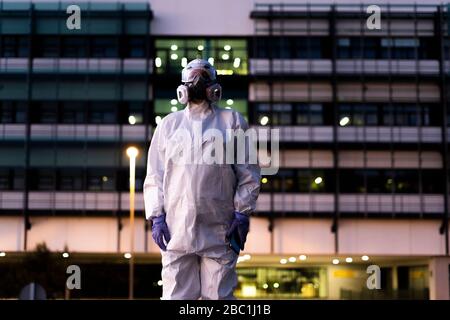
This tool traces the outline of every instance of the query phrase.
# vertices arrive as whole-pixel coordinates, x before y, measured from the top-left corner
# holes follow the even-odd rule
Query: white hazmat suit
[[[189,103],[184,110],[172,113],[166,116],[157,127],[152,139],[148,155],[147,173],[144,185],[144,193],[146,218],[153,218],[165,213],[171,239],[167,245],[167,251],[161,251],[162,263],[163,299],[233,299],[233,292],[237,284],[237,276],[235,270],[237,254],[229,248],[229,242],[225,235],[233,219],[235,211],[248,215],[254,212],[260,186],[260,167],[256,164],[231,164],[181,163],[176,157],[181,149],[194,139],[195,132],[200,126],[202,133],[210,129],[218,129],[225,139],[227,129],[248,129],[247,123],[239,113],[233,110],[223,109],[205,101],[200,104]],[[203,134],[201,140],[202,152],[208,152],[207,146],[214,139]],[[181,131],[183,135],[177,134]]]

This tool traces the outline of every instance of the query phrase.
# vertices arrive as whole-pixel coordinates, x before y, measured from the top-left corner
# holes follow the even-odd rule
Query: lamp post
[[[129,185],[129,199],[130,221],[130,241],[129,276],[129,299],[133,299],[134,293],[134,224],[135,188],[135,172],[136,158],[139,152],[136,147],[131,146],[127,148],[126,153],[130,160]]]

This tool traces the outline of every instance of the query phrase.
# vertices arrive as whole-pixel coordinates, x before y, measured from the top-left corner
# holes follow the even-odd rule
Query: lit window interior
[[[169,98],[167,99],[156,99],[154,102],[154,108],[155,118],[158,117],[162,118],[172,112],[174,112],[185,109],[185,105],[180,104],[175,98]],[[241,113],[248,122],[247,113],[247,100],[243,99],[235,99],[228,97],[224,97],[219,103],[219,107],[228,109],[232,109],[237,111]]]
[[[219,75],[243,75],[247,74],[247,47],[246,40],[238,39],[158,39],[156,43],[155,69],[157,74],[170,73],[179,73],[186,64],[188,62],[196,58],[201,58],[207,60],[214,65]]]

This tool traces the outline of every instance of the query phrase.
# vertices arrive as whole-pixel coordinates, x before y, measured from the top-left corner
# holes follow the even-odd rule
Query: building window
[[[444,39],[444,47],[443,45],[444,50],[444,54],[445,60],[450,60],[450,39]]]
[[[425,121],[419,121],[421,118],[421,111],[419,106],[413,105],[403,105],[401,106],[387,105],[383,107],[383,122],[385,125],[402,126],[417,126]]]
[[[297,175],[299,183],[299,192],[330,192],[331,190],[329,183],[331,181],[331,177],[329,173],[322,170],[313,169],[315,170],[298,170]]]
[[[271,179],[271,187],[272,189],[277,191],[278,192],[296,192],[295,171],[293,170],[284,169]]]
[[[390,183],[391,187],[387,186],[386,189],[389,190],[392,188],[396,193],[419,193],[419,174],[418,170],[409,170],[407,171],[403,170],[399,170],[393,171],[388,169],[385,173],[385,178],[387,176],[388,182],[393,181]]]
[[[89,191],[111,191],[115,190],[115,180],[114,175],[113,173],[109,171],[95,170],[89,170],[88,173],[87,183],[87,187]]]
[[[0,190],[10,190],[11,188],[11,183],[10,170],[8,169],[0,169]]]
[[[77,170],[65,169],[64,170],[60,170],[59,179],[59,190],[69,190],[78,191],[83,189],[83,173],[81,170]]]
[[[26,120],[26,103],[24,102],[6,101],[0,102],[0,123],[24,123]]]
[[[261,188],[262,192],[315,192],[319,193],[328,192],[332,192],[333,185],[332,180],[332,172],[328,170],[312,169],[314,170],[292,169],[280,169],[276,176],[263,177],[261,183]]]
[[[14,119],[14,106],[11,104],[3,103],[0,107],[0,122],[3,123],[11,123],[15,122]]]
[[[292,59],[320,59],[324,57],[323,50],[323,43],[322,45],[323,39],[321,38],[315,38],[309,37],[305,39],[293,39],[288,42],[292,45]]]
[[[41,123],[57,123],[58,121],[58,104],[59,103],[55,102],[45,101],[47,102],[42,102],[34,104],[31,111],[32,113],[32,122]]]
[[[142,124],[144,121],[144,113],[145,103],[137,102],[129,102],[126,106],[128,107],[128,111],[126,112],[126,116],[125,123],[132,125],[138,124]]]
[[[169,73],[174,73],[179,74],[184,66],[190,61],[197,58],[201,58],[209,61],[216,69],[219,75],[232,75],[234,74],[243,75],[247,74],[247,45],[246,40],[234,39],[223,39],[200,38],[196,39],[156,39],[156,52],[155,63],[156,73],[160,74]]]
[[[416,126],[420,125],[425,126],[440,125],[439,107],[432,105],[418,105],[414,104],[410,105],[404,104],[382,105],[367,104],[338,104],[339,115],[338,124],[341,126],[380,126],[384,125],[389,126]]]
[[[23,190],[24,186],[24,173],[23,175],[24,170],[22,169],[11,169],[4,168],[0,169],[0,190]]]
[[[41,37],[43,38],[39,38],[36,42],[35,56],[38,57],[43,57],[47,58],[52,57],[58,57],[60,56],[59,49],[59,39],[56,37]]]
[[[74,101],[52,102],[49,101],[45,102],[35,103],[31,109],[33,123],[55,123],[78,124],[116,124],[118,119],[123,123],[132,125],[144,123],[144,110],[147,104],[140,102],[127,102],[119,104],[115,102],[78,102]],[[26,108],[25,103],[11,102],[0,102],[0,123],[21,122],[25,122],[26,116]],[[172,111],[173,107],[170,100],[164,100],[159,103],[157,108],[160,115],[164,116]],[[185,107],[178,104],[179,109]]]
[[[257,124],[262,125],[268,124],[277,126],[278,125],[292,125],[292,104],[286,103],[278,103],[270,104],[266,103],[262,103],[257,105]]]
[[[395,170],[369,169],[357,169],[351,170],[345,169],[341,169],[340,186],[340,191],[344,193],[419,193],[421,189],[423,193],[439,193],[443,192],[443,187],[442,178],[439,177],[439,170],[431,170],[429,169],[421,171],[422,179],[419,179],[419,170]]]
[[[15,101],[4,101],[0,103],[0,123],[23,123],[26,121],[27,105],[25,102]]]
[[[327,276],[326,268],[317,268],[313,267],[309,268],[294,269],[290,268],[241,268],[237,269],[239,279],[239,283],[236,292],[236,296],[240,298],[288,299],[297,298],[324,298],[320,293],[325,291],[320,286],[326,286]]]
[[[323,108],[322,104],[289,103],[258,103],[254,105],[255,119],[255,124],[260,125],[274,125],[278,126],[289,125],[324,125],[324,119]]]
[[[323,110],[323,106],[320,104],[296,104],[296,123],[294,124],[301,125],[323,125],[324,123]]]
[[[400,108],[393,106],[384,106],[384,124],[388,125],[409,126],[414,126],[418,125],[419,111],[418,107],[414,106],[404,106]]]
[[[385,38],[381,40],[382,54],[382,58],[385,59],[391,58],[394,59],[414,59],[416,56],[416,50],[418,50],[420,40],[412,38],[408,39],[409,38],[399,39]]]
[[[222,99],[219,103],[220,107],[237,111],[248,121],[248,100],[245,98],[243,98],[243,92],[226,92],[223,97]]]
[[[44,191],[51,190],[55,190],[55,171],[53,170],[41,169],[36,171],[36,180],[35,189]]]
[[[129,177],[129,170],[127,169],[122,169],[118,171],[118,181],[117,186],[118,190],[125,192],[129,191],[130,190]],[[142,191],[144,181],[146,174],[146,169],[137,167],[135,177],[136,175],[135,187],[136,191]]]
[[[339,125],[343,126],[350,125],[357,126],[361,126],[378,125],[378,109],[376,105],[352,104],[350,105],[338,105],[339,113]]]
[[[117,39],[115,38],[105,38],[97,37],[92,39],[91,46],[91,56],[95,58],[111,58],[118,57],[118,46]]]
[[[337,41],[337,57],[341,59],[362,59],[360,58],[369,59],[374,59],[379,57],[379,39],[364,37],[366,38],[356,37],[354,38],[339,38]]]
[[[439,194],[444,192],[445,188],[445,183],[443,180],[442,171],[438,170],[427,170],[423,172],[421,179],[422,177],[422,191],[423,193],[434,194]]]
[[[29,47],[28,38],[25,36],[5,36],[0,38],[1,43],[0,48],[0,56],[5,57],[28,57],[29,53]]]
[[[23,190],[25,186],[24,170],[22,169],[14,169],[13,174],[13,190]]]
[[[146,56],[146,39],[143,37],[129,37],[131,38],[127,38],[127,44],[125,49],[126,51],[126,57],[133,58],[142,58]]]
[[[275,59],[320,59],[327,56],[325,53],[324,39],[319,37],[259,37],[254,40],[254,49],[251,53],[251,58],[268,59],[270,58]]]
[[[146,175],[146,169],[142,169],[138,168],[136,170],[136,175],[135,188],[137,192],[142,191],[143,191],[143,186]],[[127,188],[122,191],[128,191],[129,189],[129,172],[126,172],[126,176],[125,174],[126,179],[128,182]]]
[[[89,123],[98,124],[112,124],[116,123],[116,103],[103,103],[95,102],[90,105],[89,111],[89,115],[88,119]]]
[[[395,38],[356,37],[337,38],[337,57],[341,59],[415,59],[417,55],[417,59],[437,59],[436,55],[435,44],[431,38]]]
[[[158,98],[154,100],[154,105],[155,123],[158,124],[164,116],[172,112],[182,110],[186,107],[177,101],[175,93],[171,98],[166,98],[164,99]],[[232,109],[238,111],[243,117],[247,119],[247,107],[248,103],[246,99],[236,98],[229,96],[225,96],[219,103],[219,107],[228,109]]]
[[[62,57],[71,58],[78,58],[87,57],[88,55],[88,51],[89,45],[88,38],[84,37],[74,37],[70,36],[72,37],[66,37],[63,39],[62,52]]]
[[[63,104],[62,102],[61,122],[63,123],[76,124],[85,123],[86,121],[85,111],[86,109],[84,103],[80,102],[64,102]]]

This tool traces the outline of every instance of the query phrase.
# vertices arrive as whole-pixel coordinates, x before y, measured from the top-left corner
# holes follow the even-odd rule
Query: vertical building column
[[[449,230],[448,226],[449,216],[449,194],[450,190],[449,181],[449,169],[448,160],[449,156],[448,154],[449,150],[448,141],[448,127],[447,120],[448,112],[447,107],[448,95],[447,90],[445,61],[444,46],[444,34],[442,28],[444,19],[442,6],[438,5],[438,11],[435,18],[434,28],[437,42],[439,45],[439,68],[440,82],[439,80],[440,88],[440,103],[442,107],[442,120],[441,125],[442,141],[441,150],[443,161],[443,172],[442,176],[444,180],[444,209],[441,226],[439,230],[440,234],[445,237],[445,251],[448,256],[449,252]]]
[[[395,291],[399,289],[398,286],[398,267],[397,265],[393,265],[392,268],[392,287],[393,291]]]
[[[450,300],[450,257],[432,257],[429,263],[429,284],[430,300]]]
[[[31,131],[31,106],[33,98],[33,47],[35,27],[35,17],[34,4],[31,2],[28,14],[29,27],[28,32],[28,59],[26,83],[27,83],[27,100],[26,123],[26,133],[24,145],[25,152],[24,181],[23,211],[24,223],[23,251],[27,251],[28,249],[27,245],[28,241],[28,232],[31,228],[29,209],[29,200],[30,178],[30,153],[31,145],[30,147]]]
[[[333,222],[332,220],[331,231],[335,236],[335,253],[339,253],[339,236],[338,232],[339,226],[340,208],[339,204],[340,192],[340,185],[339,154],[339,144],[338,131],[339,115],[338,110],[337,73],[336,69],[337,51],[336,18],[336,5],[332,4],[328,19],[329,23],[329,35],[332,46],[331,56],[332,66],[332,73],[331,77],[332,93],[333,119],[333,167],[335,172],[334,209]]]
[[[146,100],[144,104],[144,114],[145,136],[146,138],[143,150],[143,156],[146,157],[150,142],[151,131],[151,127],[154,123],[156,128],[154,94],[149,90],[153,90],[153,80],[154,78],[150,78],[150,66],[151,68],[151,76],[153,76],[156,71],[154,67],[154,63],[156,56],[156,52],[155,48],[156,44],[156,40],[152,37],[150,28],[152,17],[152,12],[148,3],[147,6],[146,24],[145,43],[145,53],[146,67],[145,80]],[[144,252],[149,252],[148,244],[149,234],[151,230],[151,226],[150,221],[147,220],[145,216],[145,208],[144,211]],[[152,57],[152,66],[149,62]]]

